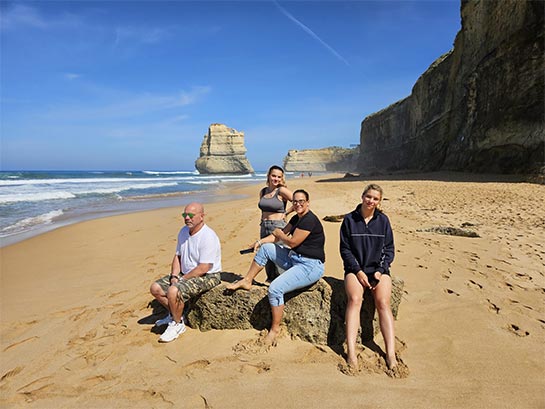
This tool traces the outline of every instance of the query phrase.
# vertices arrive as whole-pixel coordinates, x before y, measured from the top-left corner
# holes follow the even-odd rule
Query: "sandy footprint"
[[[254,373],[259,374],[270,371],[272,366],[268,363],[261,361],[260,362],[254,363],[247,362],[240,365],[239,372],[242,373]]]
[[[5,348],[4,348],[3,352],[4,352],[12,348],[27,342],[32,341],[40,338],[37,336],[34,336],[27,338],[9,345]]]
[[[201,371],[207,369],[211,364],[210,360],[202,359],[201,360],[197,360],[189,363],[183,366],[182,369],[182,375],[184,375],[188,378],[194,378],[195,376],[195,372]]]
[[[487,299],[489,309],[497,314],[499,314],[500,310],[501,310],[499,306],[498,306],[489,299]]]
[[[335,362],[337,359],[337,355],[327,348],[323,346],[319,345],[313,345],[312,348],[303,353],[298,361],[302,363],[324,363]]]
[[[468,286],[470,287],[477,288],[482,290],[483,288],[483,286],[482,285],[478,283],[473,280],[469,280],[468,282]]]
[[[268,333],[268,330],[262,330],[259,335],[256,339],[247,340],[239,342],[233,347],[233,351],[237,354],[249,354],[254,355],[266,353],[272,348],[277,346],[277,342],[278,338],[285,337],[284,329],[282,328],[274,343],[270,343],[265,340]]]
[[[531,334],[527,331],[521,329],[518,325],[514,324],[510,324],[507,328],[509,331],[520,337],[525,337],[530,335]]]
[[[25,367],[17,367],[5,373],[0,379],[0,385],[1,385],[5,382],[3,381],[7,381],[11,378],[12,378],[21,372],[24,368]]]

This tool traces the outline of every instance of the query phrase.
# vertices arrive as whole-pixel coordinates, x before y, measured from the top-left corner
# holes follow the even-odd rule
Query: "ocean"
[[[220,200],[214,192],[229,183],[265,183],[267,172],[243,175],[201,175],[196,171],[150,171],[0,171],[0,246],[4,246],[62,226],[84,220],[137,211],[176,206],[182,206],[193,201],[208,203]],[[231,200],[238,197],[221,195],[221,200]]]

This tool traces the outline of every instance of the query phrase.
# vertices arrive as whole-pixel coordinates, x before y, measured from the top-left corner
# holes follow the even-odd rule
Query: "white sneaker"
[[[163,318],[158,320],[155,322],[155,326],[161,326],[169,324],[172,320],[173,321],[171,314],[170,313],[165,317]]]
[[[178,336],[186,331],[186,327],[183,321],[179,323],[174,322],[176,321],[171,321],[168,325],[167,329],[164,332],[159,338],[159,342],[170,342],[178,338]]]

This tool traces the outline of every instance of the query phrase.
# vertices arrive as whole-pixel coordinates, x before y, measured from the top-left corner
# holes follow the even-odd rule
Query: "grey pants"
[[[269,235],[273,232],[276,227],[282,229],[286,226],[286,222],[283,220],[262,220],[260,226],[260,238],[263,238]],[[268,282],[271,282],[283,272],[274,262],[268,261],[265,267]]]

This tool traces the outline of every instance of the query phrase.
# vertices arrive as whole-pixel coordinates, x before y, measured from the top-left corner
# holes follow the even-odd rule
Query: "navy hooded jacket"
[[[355,210],[345,216],[341,226],[340,235],[340,251],[343,262],[345,273],[356,273],[361,270],[367,274],[372,274],[377,271],[381,273],[389,273],[390,265],[393,261],[394,257],[394,245],[393,234],[388,217],[383,213],[377,210],[367,225],[360,213],[362,205],[360,203]]]

